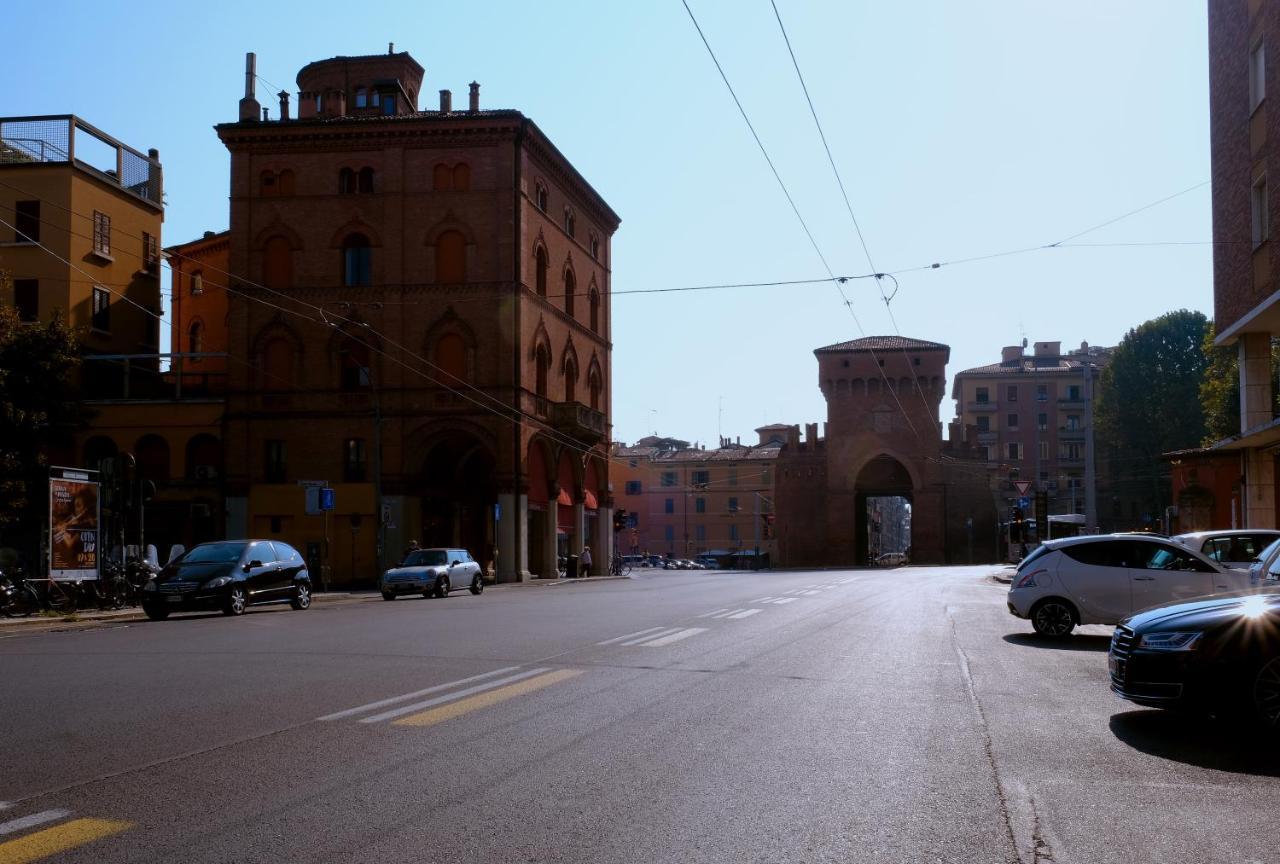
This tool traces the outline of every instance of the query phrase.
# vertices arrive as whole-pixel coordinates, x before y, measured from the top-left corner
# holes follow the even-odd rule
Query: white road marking
[[[796,595],[802,593],[802,589],[794,589],[790,591],[783,592],[784,595]]]
[[[63,809],[55,809],[42,812],[0,823],[0,835],[8,834],[51,822],[60,820],[70,815],[71,811]]]
[[[661,647],[684,639],[706,631],[706,628],[688,628],[666,636],[661,637],[657,639],[643,643],[641,647]]]
[[[800,598],[794,597],[786,597],[784,598],[780,598],[774,601],[775,604],[780,605],[790,603]]]
[[[731,610],[722,608],[697,616],[697,617],[701,618],[714,617],[721,613],[726,612]],[[597,643],[600,644],[605,644],[603,643]]]
[[[724,610],[718,614],[712,616],[713,618],[720,619],[728,618],[741,611],[741,609],[727,609],[729,610]]]
[[[629,647],[648,642],[651,639],[664,637],[679,632],[681,628],[675,627],[673,628],[662,628],[658,631],[642,637],[633,639],[620,643],[623,647]]]
[[[550,671],[550,667],[540,667],[476,686],[453,692],[431,699],[390,710],[370,717],[363,718],[358,722],[366,724],[376,723],[419,711],[492,689]]]
[[[731,619],[742,619],[750,617],[758,613],[763,610],[753,608],[751,609],[746,609],[727,616]]]
[[[816,595],[821,592],[817,590],[808,590],[803,592],[803,596],[811,596]]]
[[[764,597],[758,598],[752,601],[750,601],[754,603],[759,602],[770,602],[773,598],[769,596]]]
[[[14,806],[11,802],[0,801],[0,810],[10,809]]]
[[[506,667],[455,681],[433,686],[417,691],[393,697],[320,717],[317,721],[326,721],[340,719],[425,695],[513,671],[521,667]]]
[[[668,628],[660,627],[655,627],[596,643],[598,645],[609,645],[631,639],[635,637],[647,634],[652,634]]]

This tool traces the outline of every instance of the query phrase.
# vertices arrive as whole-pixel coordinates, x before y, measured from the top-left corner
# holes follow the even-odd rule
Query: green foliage
[[[74,388],[80,360],[80,348],[76,333],[57,311],[47,324],[22,323],[12,305],[0,304],[0,526],[39,525],[39,508],[43,505],[48,446],[63,441],[84,416]]]
[[[1209,361],[1204,348],[1208,321],[1202,313],[1179,309],[1148,321],[1126,334],[1103,372],[1094,416],[1104,475],[1104,485],[1113,502],[1137,500],[1143,513],[1157,514],[1168,500],[1168,466],[1160,456],[1165,452],[1199,446],[1206,434],[1205,414],[1201,402],[1201,387]]]
[[[1199,389],[1200,400],[1203,408],[1206,431],[1203,443],[1207,445],[1240,432],[1240,411],[1237,351],[1235,346],[1219,347],[1214,346],[1215,330],[1211,321],[1205,331],[1202,348],[1207,360],[1205,371]]]

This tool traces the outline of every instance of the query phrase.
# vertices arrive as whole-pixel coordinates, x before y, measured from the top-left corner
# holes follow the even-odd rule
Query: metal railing
[[[158,159],[135,150],[73,115],[38,116],[0,118],[0,164],[67,163],[87,171],[158,207],[163,207],[162,173]]]

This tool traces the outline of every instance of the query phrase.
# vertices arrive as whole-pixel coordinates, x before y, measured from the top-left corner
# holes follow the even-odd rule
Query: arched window
[[[263,197],[270,197],[278,194],[277,179],[275,173],[270,170],[263,170],[259,176],[259,194]]]
[[[592,368],[589,378],[589,407],[593,410],[599,411],[602,386],[599,374],[595,368]]]
[[[368,345],[348,339],[339,350],[340,382],[341,389],[350,391],[368,389],[371,385],[370,351]]]
[[[466,282],[466,243],[464,235],[456,230],[445,230],[436,239],[436,279],[437,283],[452,284]]]
[[[84,445],[83,458],[83,467],[94,470],[100,470],[101,462],[116,456],[118,450],[113,440],[105,436],[99,435],[90,438]]]
[[[539,245],[535,252],[535,284],[537,294],[542,297],[546,297],[547,293],[547,283],[548,257],[545,248]]]
[[[599,293],[593,286],[589,292],[589,326],[592,331],[598,333],[599,331],[599,308],[600,302]]]
[[[203,276],[202,271],[198,270],[192,273],[190,277],[190,295],[194,297],[203,294]]]
[[[343,285],[347,287],[367,286],[371,284],[372,251],[368,238],[362,234],[352,234],[343,243],[342,251],[343,257]]]
[[[295,194],[295,176],[293,171],[288,169],[283,169],[277,176],[277,194],[281,196],[291,196]]]
[[[535,353],[536,373],[535,393],[539,397],[545,399],[547,395],[548,377],[550,365],[550,356],[545,346],[539,345]]]
[[[370,167],[365,167],[360,170],[358,177],[358,192],[366,194],[373,193],[374,189],[373,183],[374,179],[374,170]]]
[[[135,446],[135,453],[138,477],[158,483],[168,482],[170,475],[170,450],[167,441],[158,435],[148,434],[139,439]]]
[[[600,242],[598,237],[593,232],[589,239],[589,246],[591,257],[596,260],[599,260],[600,254]]]
[[[564,276],[564,308],[567,315],[572,318],[575,313],[575,302],[576,280],[572,270],[566,269]]]
[[[578,375],[578,371],[576,361],[570,356],[565,359],[564,369],[565,383],[565,402],[572,402],[576,401],[576,387]]]
[[[203,326],[200,320],[196,320],[191,323],[188,331],[188,353],[199,353],[204,350],[203,341]],[[199,362],[198,358],[192,358],[192,362]]]
[[[352,194],[356,192],[356,179],[355,172],[349,168],[345,167],[339,170],[338,183],[338,190],[340,194]]]
[[[367,88],[362,87],[356,88],[355,99],[355,108],[365,108],[369,105]]]
[[[468,164],[464,163],[458,163],[453,167],[452,174],[452,182],[454,191],[468,191],[470,187],[470,169]]]
[[[548,193],[546,188],[540,181],[535,188],[535,204],[542,212],[546,213],[548,209]]]
[[[440,373],[439,384],[449,387],[455,387],[461,382],[468,381],[466,344],[462,337],[455,333],[447,333],[439,338],[436,344],[434,362]]]
[[[294,370],[294,350],[290,342],[281,336],[270,340],[262,350],[262,390],[287,390],[293,388]]]
[[[263,283],[269,288],[276,290],[289,289],[292,283],[293,251],[289,240],[282,236],[274,236],[266,241],[263,248]]]
[[[441,163],[437,163],[433,169],[433,187],[435,191],[451,191],[453,182],[453,175],[448,165]]]
[[[564,231],[572,238],[575,236],[576,222],[575,216],[569,208],[566,208],[564,218]]]

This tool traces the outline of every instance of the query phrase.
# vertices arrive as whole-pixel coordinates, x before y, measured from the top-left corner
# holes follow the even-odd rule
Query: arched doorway
[[[911,527],[914,484],[910,473],[902,463],[890,456],[881,454],[868,461],[859,472],[855,483],[857,524],[855,534],[857,564],[872,563],[882,556],[891,553],[909,553],[911,545]]]
[[[456,431],[442,435],[429,445],[424,458],[419,487],[422,505],[421,543],[425,546],[454,546],[465,548],[479,561],[491,560],[496,542],[494,518],[496,495],[494,475],[495,461],[493,454],[483,443],[467,432]]]

